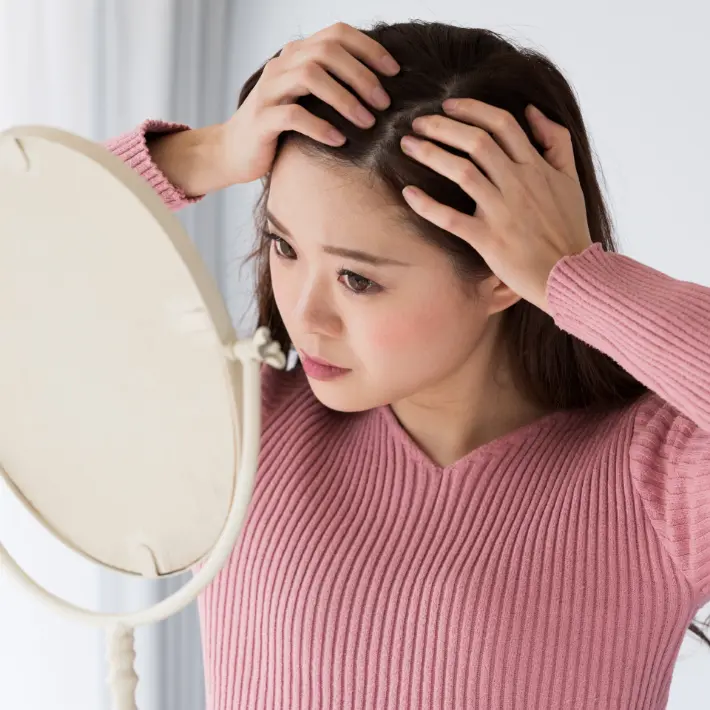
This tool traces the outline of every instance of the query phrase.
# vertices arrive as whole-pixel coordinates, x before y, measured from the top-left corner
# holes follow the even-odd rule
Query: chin
[[[317,380],[313,378],[308,378],[311,389],[315,397],[325,406],[333,410],[345,413],[353,413],[365,411],[383,405],[379,398],[364,396],[361,388],[351,386],[345,387],[343,381],[337,379],[329,381]]]

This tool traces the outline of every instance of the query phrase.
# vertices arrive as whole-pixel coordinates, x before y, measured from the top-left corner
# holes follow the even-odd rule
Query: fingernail
[[[332,143],[337,144],[335,145],[340,145],[345,142],[346,139],[344,135],[338,131],[333,129],[328,132],[328,137]]]
[[[366,126],[371,126],[375,121],[375,117],[368,111],[362,106],[358,106],[355,113],[358,121],[359,122]]]
[[[390,99],[388,95],[382,87],[377,87],[372,93],[373,104],[378,107],[382,109],[386,109],[390,104]]]
[[[385,55],[381,60],[380,64],[383,69],[386,73],[396,74],[400,69],[400,65],[389,55]]]
[[[411,136],[405,136],[401,138],[400,144],[403,151],[408,154],[413,154],[416,150],[420,142],[415,138]]]

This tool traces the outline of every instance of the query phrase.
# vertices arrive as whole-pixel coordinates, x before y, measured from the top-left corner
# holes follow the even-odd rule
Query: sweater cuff
[[[147,142],[153,134],[160,134],[177,132],[190,129],[188,125],[158,120],[146,119],[133,130],[103,143],[106,148],[122,160],[145,179],[158,194],[166,206],[175,211],[187,205],[200,201],[204,196],[187,196],[182,189],[170,182],[164,174],[153,161]]]

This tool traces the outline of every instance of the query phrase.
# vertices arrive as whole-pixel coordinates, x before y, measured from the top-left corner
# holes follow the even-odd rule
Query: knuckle
[[[269,75],[275,73],[284,66],[284,58],[278,54],[277,56],[273,57],[266,62],[263,67],[262,73]]]
[[[432,157],[433,147],[431,143],[425,140],[420,142],[417,148],[418,152],[422,159],[426,160]]]
[[[497,119],[497,123],[496,128],[501,132],[506,132],[512,129],[517,126],[517,122],[513,115],[509,111],[502,110],[499,114]]]
[[[471,161],[462,161],[462,164],[460,168],[458,177],[460,181],[465,184],[472,184],[476,183],[479,177],[479,171],[473,164]]]
[[[324,36],[317,44],[316,52],[318,56],[323,58],[332,57],[335,53],[340,44],[337,39],[331,36]]]
[[[307,83],[311,83],[316,77],[319,73],[319,69],[315,62],[308,61],[301,64],[298,69],[299,75],[303,81]]]
[[[489,141],[492,140],[489,134],[484,129],[477,129],[474,133],[471,140],[471,146],[474,153],[481,153],[489,147]]]
[[[456,215],[451,213],[447,211],[447,212],[442,218],[443,226],[445,230],[451,232],[455,234],[457,232],[458,228],[459,221]]]
[[[429,129],[436,131],[444,127],[444,118],[439,115],[428,115],[421,118],[420,122],[423,127]]]
[[[281,51],[281,54],[291,54],[296,50],[299,45],[300,41],[298,40],[292,40],[285,43]]]
[[[301,114],[302,107],[294,103],[290,103],[284,107],[284,112],[286,119],[290,122],[294,122],[298,120]]]
[[[334,23],[328,27],[324,30],[324,35],[327,36],[332,37],[336,39],[341,38],[349,31],[350,27],[346,22],[339,21]]]

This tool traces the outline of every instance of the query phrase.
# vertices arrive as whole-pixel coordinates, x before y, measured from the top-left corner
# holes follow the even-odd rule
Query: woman
[[[149,181],[173,210],[229,185],[265,179],[257,211],[258,316],[286,350],[297,349],[301,361],[290,371],[263,371],[263,439],[258,476],[245,527],[226,567],[199,598],[209,708],[496,708],[665,708],[674,663],[687,626],[710,595],[710,289],[670,277],[617,253],[579,108],[569,85],[550,60],[490,32],[417,21],[359,30],[341,23],[288,45],[245,82],[236,114],[223,125],[200,128],[150,121],[107,145]],[[404,136],[418,136],[411,149]]]

